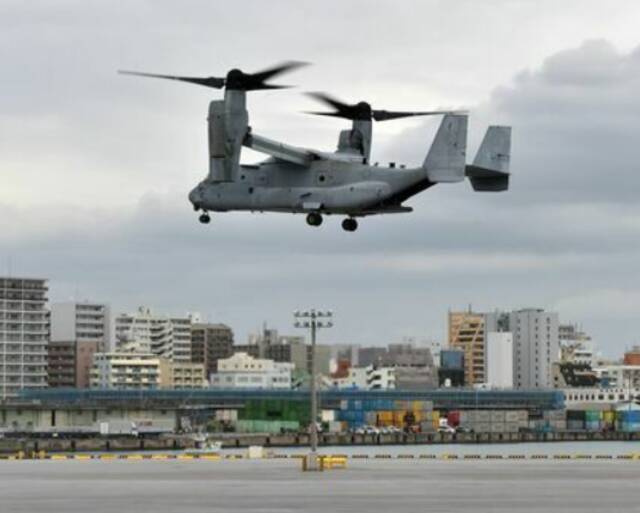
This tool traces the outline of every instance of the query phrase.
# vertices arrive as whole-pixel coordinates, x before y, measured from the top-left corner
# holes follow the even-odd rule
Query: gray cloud
[[[475,3],[445,9],[457,16],[443,19],[437,4],[409,3],[383,18],[384,4],[333,2],[340,16],[314,5],[304,13],[292,12],[290,3],[276,2],[265,12],[261,2],[220,10],[212,3],[189,2],[178,13],[169,3],[134,3],[127,11],[115,12],[105,4],[69,2],[26,7],[20,1],[0,7],[0,51],[12,78],[0,86],[0,162],[4,173],[0,194],[0,262],[12,261],[13,272],[51,277],[54,299],[76,295],[110,301],[119,312],[143,303],[177,314],[191,309],[233,325],[241,339],[265,319],[288,331],[292,309],[309,305],[333,307],[338,314],[336,328],[325,336],[341,342],[386,343],[407,334],[443,337],[446,309],[472,303],[478,308],[541,306],[559,309],[564,320],[581,322],[612,355],[636,337],[634,304],[640,291],[640,210],[636,200],[640,182],[636,159],[640,51],[620,52],[602,39],[558,52],[579,35],[561,31],[539,48],[551,56],[528,54],[532,39],[513,39],[510,52],[492,39],[491,52],[474,41],[507,34],[501,23],[518,16],[508,2],[496,17]],[[334,218],[317,230],[309,229],[300,216],[232,214],[215,217],[211,227],[198,226],[185,194],[203,172],[206,148],[204,113],[211,93],[203,89],[116,76],[114,69],[128,67],[170,72],[213,73],[236,64],[255,70],[283,57],[307,58],[317,64],[290,77],[305,89],[327,88],[348,100],[368,99],[384,108],[412,108],[447,104],[472,106],[472,150],[488,123],[514,124],[513,190],[499,195],[473,193],[469,185],[438,186],[411,200],[414,214],[365,219],[357,234],[343,234]],[[331,120],[311,120],[296,113],[312,105],[295,91],[251,95],[252,124],[267,135],[322,148],[333,147],[341,124]],[[418,163],[425,157],[438,120],[375,126],[374,158]],[[456,28],[461,41],[443,52],[442,42]],[[516,73],[522,54],[540,66]],[[555,7],[553,17],[572,17],[571,7]],[[536,34],[534,25],[522,24],[522,32]],[[299,42],[300,55],[291,55],[292,41]],[[492,30],[477,26],[480,20],[491,21]],[[442,19],[424,30],[424,19]],[[537,23],[547,19],[542,8]]]

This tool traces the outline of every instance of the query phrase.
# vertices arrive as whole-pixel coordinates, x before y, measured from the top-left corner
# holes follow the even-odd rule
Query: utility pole
[[[310,453],[306,456],[305,470],[321,470],[317,457],[318,435],[317,425],[318,415],[318,407],[316,387],[317,373],[316,357],[315,353],[316,345],[316,333],[318,329],[333,327],[332,318],[334,314],[330,311],[322,311],[311,309],[306,311],[295,311],[293,316],[297,319],[294,324],[296,328],[310,329],[311,339],[311,353],[310,358],[311,362],[310,377],[310,404],[311,408],[310,415],[311,419],[310,430]]]

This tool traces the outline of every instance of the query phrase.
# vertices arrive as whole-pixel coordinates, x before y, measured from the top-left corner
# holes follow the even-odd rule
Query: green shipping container
[[[279,421],[257,420],[238,420],[236,424],[236,431],[242,433],[260,433],[277,434],[290,431],[299,431],[300,427],[300,423],[291,421]]]

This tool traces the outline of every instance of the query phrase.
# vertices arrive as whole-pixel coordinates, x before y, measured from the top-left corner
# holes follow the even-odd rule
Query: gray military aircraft
[[[342,229],[352,232],[358,228],[357,218],[382,214],[411,212],[412,208],[402,204],[409,198],[439,183],[454,183],[469,178],[474,191],[503,191],[508,189],[511,127],[489,126],[472,165],[466,165],[467,114],[447,111],[403,112],[372,109],[365,101],[350,106],[322,93],[311,93],[315,98],[329,105],[334,110],[315,114],[350,119],[352,128],[340,131],[337,150],[329,152],[293,146],[258,135],[250,128],[246,102],[246,92],[287,87],[267,83],[275,76],[302,66],[301,62],[286,62],[260,72],[249,74],[237,69],[230,70],[225,77],[191,77],[120,71],[124,74],[176,80],[224,90],[224,99],[210,101],[208,117],[209,149],[209,175],[190,192],[189,199],[196,211],[202,211],[199,220],[205,224],[210,222],[209,212],[243,211],[262,212],[304,213],[309,226],[321,226],[324,215],[343,215]],[[370,164],[372,122],[442,113],[443,119],[421,167],[407,168],[390,163],[387,167]],[[255,165],[240,164],[242,146],[267,154],[269,158]]]

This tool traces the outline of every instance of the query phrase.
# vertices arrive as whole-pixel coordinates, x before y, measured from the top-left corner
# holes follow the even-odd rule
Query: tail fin
[[[467,130],[468,115],[448,114],[443,118],[433,143],[423,164],[429,180],[435,183],[458,182],[463,180],[465,176]]]
[[[511,133],[511,127],[501,126],[490,126],[487,131],[472,165],[466,166],[466,174],[470,179],[473,189],[477,191],[490,191],[497,192],[507,190],[509,186]]]

